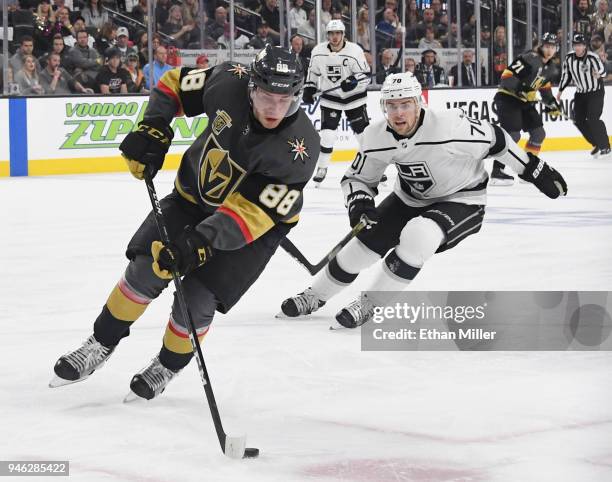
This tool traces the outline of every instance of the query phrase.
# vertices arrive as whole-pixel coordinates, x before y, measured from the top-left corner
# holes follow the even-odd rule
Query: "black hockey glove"
[[[557,101],[554,97],[545,102],[543,100],[544,107],[545,107],[544,111],[550,115],[552,116],[556,116],[557,117],[561,115],[562,111],[562,107]]]
[[[303,88],[303,102],[308,105],[313,105],[315,101],[314,96],[317,91],[316,87],[308,86]]]
[[[208,261],[212,255],[212,248],[207,240],[199,233],[190,227],[186,227],[184,231],[179,235],[176,241],[167,246],[159,241],[153,241],[151,249],[154,261],[152,265],[154,273],[159,277],[163,279],[171,279],[172,275],[171,271],[174,269],[182,276],[202,265]]]
[[[363,191],[358,191],[351,194],[347,197],[347,204],[350,224],[353,228],[363,219],[366,224],[367,229],[378,223],[378,214],[375,207],[374,198],[369,194]]]
[[[127,135],[119,147],[128,165],[128,167],[133,176],[139,179],[143,179],[145,169],[149,169],[153,178],[158,170],[162,167],[165,156],[170,146],[174,133],[166,121],[160,118],[155,118],[147,121],[140,122],[138,128]]]
[[[354,75],[351,75],[343,81],[341,82],[340,86],[342,91],[344,92],[348,92],[352,90],[357,87],[358,83],[358,81]]]
[[[555,199],[561,195],[565,196],[567,193],[567,185],[560,173],[532,153],[528,152],[529,162],[525,167],[524,173],[519,175],[520,178],[535,185],[540,191],[550,198]]]

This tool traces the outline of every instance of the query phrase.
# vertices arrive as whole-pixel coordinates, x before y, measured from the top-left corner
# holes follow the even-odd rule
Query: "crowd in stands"
[[[146,0],[8,0],[9,24],[13,29],[8,76],[14,92],[24,95],[85,93],[147,93],[166,70],[180,64],[179,52],[183,49],[228,49],[231,37],[227,0],[155,0],[154,18],[150,19]],[[476,23],[473,1],[462,2],[458,26],[454,0],[449,17],[447,0],[407,0],[404,19],[400,0],[377,0],[378,10],[370,13],[367,0],[357,0],[355,40],[363,48],[369,61],[376,57],[376,82],[381,83],[388,74],[401,71],[401,47],[419,51],[418,55],[405,56],[405,69],[414,72],[425,88],[455,84],[460,74],[463,85],[476,85],[477,78],[475,65]],[[268,43],[279,44],[281,31],[278,0],[236,0],[234,11],[234,46],[238,49],[261,49]],[[505,22],[505,0],[481,0],[481,23],[480,46],[488,51],[487,65],[480,73],[481,85],[496,85],[508,63]],[[573,0],[573,30],[584,34],[592,49],[606,63],[608,72],[612,72],[612,17],[608,0]],[[313,0],[293,0],[287,15],[292,47],[308,66],[310,52],[315,44],[316,16]],[[350,39],[350,0],[323,0],[319,16],[321,32],[331,19],[341,19],[345,24]],[[556,32],[562,40],[560,2],[553,0],[542,0],[544,14],[541,27],[543,32]],[[439,49],[464,48],[459,72],[456,65],[446,70],[439,64]],[[524,22],[515,24],[514,52],[519,53],[536,44],[538,39],[534,37],[527,46]],[[515,0],[514,12],[517,19],[525,18],[525,0]],[[149,59],[149,41],[146,28],[150,21],[155,22],[152,43],[153,58]],[[207,55],[198,57],[198,65],[208,67]],[[375,31],[370,30],[370,15],[374,15]]]

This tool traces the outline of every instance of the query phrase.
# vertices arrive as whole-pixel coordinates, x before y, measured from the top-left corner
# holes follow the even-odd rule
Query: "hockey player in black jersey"
[[[557,47],[557,38],[555,34],[545,33],[540,44],[534,51],[527,52],[517,57],[502,73],[500,85],[494,99],[500,124],[510,135],[515,142],[519,141],[522,131],[528,132],[530,136],[525,149],[537,156],[539,153],[546,134],[540,114],[536,108],[538,91],[547,112],[552,115],[560,115],[562,109],[552,94],[551,81],[558,76],[558,69],[553,60]],[[510,185],[514,182],[514,178],[503,171],[504,165],[498,161],[494,161],[491,179],[491,185]]]
[[[503,129],[488,122],[469,118],[459,109],[428,109],[422,104],[420,83],[409,73],[391,75],[386,78],[381,91],[381,105],[385,118],[366,127],[360,150],[341,181],[351,227],[364,220],[371,228],[361,230],[314,279],[311,286],[299,294],[285,300],[281,307],[284,314],[291,317],[306,315],[315,311],[355,280],[361,271],[376,263],[372,271],[373,278],[366,293],[338,312],[335,319],[343,326],[353,328],[370,320],[376,307],[392,306],[398,294],[407,287],[434,254],[454,248],[469,236],[479,233],[484,217],[488,177],[483,160],[495,155],[548,197],[555,198],[567,194],[567,187],[562,175],[532,153],[522,151]],[[377,207],[374,200],[382,171],[390,165],[396,166],[398,176],[394,189]]]
[[[141,180],[145,169],[155,172],[161,168],[173,136],[169,123],[177,113],[192,116],[207,114],[208,126],[183,155],[172,193],[160,201],[172,243],[166,247],[160,241],[153,214],[148,215],[127,246],[128,265],[93,325],[93,333],[81,347],[59,358],[54,368],[56,376],[50,385],[58,386],[83,380],[104,364],[122,339],[129,335],[130,327],[167,286],[171,279],[170,270],[175,269],[182,275],[186,301],[200,342],[208,330],[216,311],[226,313],[257,279],[284,237],[297,222],[303,201],[302,191],[314,171],[319,152],[319,137],[300,105],[304,73],[297,55],[279,47],[266,46],[256,57],[250,67],[226,62],[209,69],[179,68],[165,73],[152,93],[144,118],[136,130],[127,135],[120,147],[133,175]],[[189,363],[193,355],[186,323],[175,299],[166,328],[161,349],[149,364],[132,378],[129,397],[151,399],[160,394],[172,378]]]

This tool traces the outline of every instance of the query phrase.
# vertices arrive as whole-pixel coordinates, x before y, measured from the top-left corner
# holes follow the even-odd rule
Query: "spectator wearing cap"
[[[125,27],[119,27],[117,30],[117,37],[115,47],[120,51],[121,55],[122,64],[126,63],[128,55],[131,53],[137,54],[137,49],[129,45],[129,30]]]
[[[196,58],[196,68],[201,69],[208,69],[209,67],[209,60],[207,55],[206,54],[202,54]]]
[[[268,43],[274,45],[273,38],[269,34],[269,28],[267,23],[262,21],[257,27],[257,33],[250,41],[247,45],[248,48],[253,48],[257,50],[263,49]]]
[[[43,89],[45,94],[59,95],[75,93],[93,93],[93,90],[82,85],[71,76],[65,69],[60,66],[61,60],[59,53],[53,52],[48,55],[48,57],[45,68],[39,73],[39,81]]]
[[[86,28],[85,20],[80,15],[74,19],[71,30],[72,34],[70,35],[64,35],[64,42],[67,47],[73,47],[77,44],[76,38],[79,31],[87,29]],[[88,36],[88,46],[94,49],[95,40],[92,36]]]
[[[145,88],[150,91],[155,86],[156,86],[159,80],[165,72],[173,69],[172,66],[167,64],[167,49],[161,45],[155,50],[154,56],[153,69],[152,68],[153,75],[151,79],[151,64],[145,65],[143,69],[145,78]]]
[[[108,95],[113,94],[128,93],[128,84],[132,82],[129,73],[124,69],[120,67],[121,61],[121,54],[117,48],[111,48],[106,53],[106,64],[100,70],[96,78],[96,83],[99,93]]]
[[[81,10],[81,14],[85,22],[87,27],[94,27],[100,29],[104,23],[109,22],[109,17],[108,13],[102,4],[99,0],[86,0],[86,6]]]
[[[139,66],[139,55],[135,52],[128,52],[126,60],[124,67],[130,76],[131,81],[128,85],[128,92],[133,93],[148,92],[145,87],[145,81],[144,74],[142,70]]]
[[[490,28],[488,24],[483,24],[481,27],[481,48],[488,48],[491,44],[491,33]]]
[[[239,32],[237,28],[235,28],[234,39],[234,48],[239,49],[245,49],[250,39],[243,34]],[[230,24],[226,22],[224,34],[216,40],[219,47],[229,49],[231,41],[230,34]]]
[[[90,36],[85,30],[77,31],[77,44],[68,52],[68,60],[74,69],[73,74],[76,80],[80,82],[84,86],[93,88],[96,85],[95,80],[101,65],[102,61],[100,54],[94,49],[88,46]]]

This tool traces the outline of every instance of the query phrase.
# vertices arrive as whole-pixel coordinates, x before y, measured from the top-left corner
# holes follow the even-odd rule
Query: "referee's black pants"
[[[574,120],[575,124],[587,141],[600,150],[610,148],[608,135],[605,124],[600,118],[602,114],[604,103],[604,89],[601,88],[595,91],[583,93],[576,93],[574,99]]]

